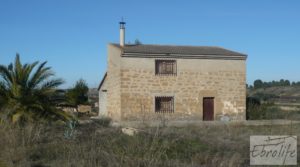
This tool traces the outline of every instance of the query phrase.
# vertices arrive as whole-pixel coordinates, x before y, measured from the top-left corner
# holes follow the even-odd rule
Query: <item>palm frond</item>
[[[59,86],[65,82],[61,79],[53,79],[48,81],[47,81],[42,84],[41,86],[41,90],[53,89],[58,87]]]
[[[28,86],[28,82],[31,74],[34,68],[38,63],[38,61],[35,62],[31,64],[25,64],[23,67],[22,81],[22,85],[23,83],[26,87]]]
[[[0,80],[0,96],[3,101],[5,97],[6,99],[7,88],[5,84],[6,83]]]
[[[17,53],[14,64],[14,71],[13,69],[15,76],[15,77],[17,84],[20,80],[20,78],[22,75],[23,70],[22,69],[22,63],[21,63],[19,54]]]
[[[0,76],[8,83],[12,83],[13,81],[13,80],[12,76],[10,72],[10,68],[2,65],[0,65]]]
[[[50,67],[43,68],[45,67],[43,66],[45,66],[47,62],[44,62],[40,64],[36,70],[34,74],[33,73],[30,79],[29,78],[28,87],[32,88],[33,87],[34,87],[40,83],[38,82],[44,79],[40,79],[43,74],[45,74],[46,71],[50,70]]]
[[[35,80],[30,81],[30,87],[32,88],[37,87],[48,79],[52,76],[54,76],[54,73],[49,69],[51,68],[45,68],[41,70],[38,75],[35,79]]]

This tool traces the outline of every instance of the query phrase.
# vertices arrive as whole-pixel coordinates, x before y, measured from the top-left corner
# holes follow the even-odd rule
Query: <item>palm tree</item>
[[[22,120],[36,120],[41,118],[52,119],[66,119],[68,116],[63,112],[59,110],[55,107],[56,103],[54,98],[56,94],[56,88],[63,83],[63,79],[51,79],[54,75],[50,67],[45,66],[47,62],[44,62],[40,64],[37,61],[31,64],[24,64],[23,66],[20,60],[20,57],[17,53],[14,64],[9,64],[8,66],[0,65],[0,109],[5,116],[14,122]]]

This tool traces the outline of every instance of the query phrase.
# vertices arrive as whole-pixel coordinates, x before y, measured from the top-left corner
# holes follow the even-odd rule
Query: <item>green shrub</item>
[[[111,122],[111,118],[107,117],[102,117],[98,119],[95,119],[93,120],[95,124],[99,125],[103,127],[109,127],[109,126]]]
[[[260,105],[252,105],[250,104],[247,108],[246,112],[247,118],[247,120],[268,120],[279,119],[296,120],[300,118],[300,111],[288,111],[282,110],[277,106],[271,103],[264,103]]]
[[[257,119],[258,117],[262,117],[263,115],[261,114],[264,114],[260,112],[261,104],[259,99],[255,97],[247,97],[246,102],[246,119],[249,120]]]

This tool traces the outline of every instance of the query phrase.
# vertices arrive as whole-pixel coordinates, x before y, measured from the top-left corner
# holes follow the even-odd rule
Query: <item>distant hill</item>
[[[259,98],[261,101],[266,102],[273,102],[276,104],[283,104],[290,105],[288,104],[300,105],[300,86],[296,85],[298,86],[275,86],[264,88],[255,89],[253,88],[248,88],[247,93],[248,96],[253,97]]]

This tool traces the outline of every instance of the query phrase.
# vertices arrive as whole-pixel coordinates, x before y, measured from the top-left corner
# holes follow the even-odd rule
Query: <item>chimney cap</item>
[[[119,21],[120,27],[121,29],[125,29],[125,25],[126,23],[123,18],[122,16],[120,23]]]
[[[126,22],[122,21],[120,23],[119,21],[120,27],[120,29],[125,29],[125,26]]]

